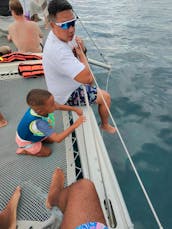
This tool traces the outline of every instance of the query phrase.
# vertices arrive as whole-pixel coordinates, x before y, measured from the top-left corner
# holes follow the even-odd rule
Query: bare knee
[[[81,190],[85,193],[96,193],[95,185],[94,184],[91,180],[84,178],[82,179],[81,179],[77,181],[77,189],[80,190]]]
[[[106,91],[101,89],[99,89],[97,96],[97,103],[100,104],[104,103],[104,99],[105,101],[108,105],[109,106],[110,106],[111,100],[110,94]],[[103,95],[103,99],[102,97]]]

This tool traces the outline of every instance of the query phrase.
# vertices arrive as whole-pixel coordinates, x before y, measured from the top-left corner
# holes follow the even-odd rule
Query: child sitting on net
[[[36,156],[49,156],[51,153],[51,149],[43,144],[44,142],[48,143],[56,142],[60,142],[64,139],[86,120],[82,114],[82,110],[78,108],[65,105],[61,105],[56,103],[53,96],[49,91],[41,89],[32,89],[28,94],[26,98],[27,103],[29,106],[29,108],[24,115],[19,124],[17,128],[16,138],[16,142],[18,146],[16,153],[19,154],[26,154]],[[54,113],[55,110],[74,111],[78,114],[78,119],[70,126],[61,133],[56,133],[54,129],[55,122]]]

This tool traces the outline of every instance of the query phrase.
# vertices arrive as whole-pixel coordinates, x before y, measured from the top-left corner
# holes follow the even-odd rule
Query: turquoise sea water
[[[111,111],[132,158],[143,182],[154,207],[164,228],[168,229],[172,228],[172,151],[172,46],[172,0],[111,0],[107,1],[97,0],[72,0],[75,9],[89,33],[112,66],[112,73],[109,82],[109,89],[112,99],[112,104]],[[108,135],[104,135],[105,140],[115,172],[117,175],[119,183],[131,217],[136,229],[151,229],[158,228],[154,220],[125,153],[120,144],[118,136],[113,137]],[[89,49],[88,53],[91,57],[95,58],[99,57],[93,45],[89,40],[87,34],[82,33],[79,28],[77,32],[83,35]],[[106,81],[105,75],[97,70],[97,78],[103,88]]]

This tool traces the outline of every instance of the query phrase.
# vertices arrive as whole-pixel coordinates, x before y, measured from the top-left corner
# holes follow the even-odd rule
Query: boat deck
[[[0,211],[4,208],[13,192],[19,184],[22,188],[22,193],[17,213],[18,225],[18,229],[25,229],[29,228],[42,229],[49,228],[53,229],[58,228],[58,223],[60,223],[61,215],[57,208],[50,211],[45,208],[45,202],[53,171],[57,167],[62,168],[66,175],[66,186],[78,179],[84,177],[90,179],[94,182],[96,188],[99,196],[104,214],[109,228],[124,229],[132,229],[133,225],[131,221],[109,158],[98,126],[95,117],[91,108],[87,107],[82,108],[87,121],[82,126],[78,127],[74,133],[69,136],[61,143],[54,143],[50,145],[52,152],[51,156],[44,158],[36,157],[25,155],[18,155],[15,153],[17,146],[15,142],[15,136],[16,128],[27,107],[25,100],[27,93],[33,88],[46,88],[44,77],[24,79],[18,73],[18,63],[0,64],[0,110],[8,121],[8,125],[0,129],[0,180],[1,184],[0,189]],[[68,127],[72,121],[76,119],[76,113],[70,112],[55,112],[56,122],[56,131],[60,132]]]
[[[41,221],[47,220],[50,216],[50,214],[45,207],[45,201],[47,194],[53,171],[57,166],[61,168],[66,172],[67,171],[65,147],[65,142],[49,145],[52,150],[51,156],[44,158],[25,155],[18,155],[15,153],[17,146],[15,142],[15,136],[16,128],[27,107],[25,100],[26,95],[29,90],[33,88],[45,88],[45,82],[43,77],[41,78],[24,79],[17,75],[15,79],[11,79],[10,76],[6,76],[6,79],[0,80],[0,110],[8,121],[8,125],[0,129],[0,180],[0,210],[2,210],[6,204],[18,184],[23,188],[18,210],[18,220]],[[56,129],[59,133],[63,128],[62,113],[56,112]]]

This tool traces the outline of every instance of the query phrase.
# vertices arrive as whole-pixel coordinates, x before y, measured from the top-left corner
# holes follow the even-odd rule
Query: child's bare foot
[[[49,147],[43,146],[42,146],[40,151],[35,153],[32,153],[24,149],[20,148],[19,148],[16,150],[16,154],[21,154],[34,156],[41,157],[45,157],[50,156],[51,152],[51,149]]]
[[[18,186],[17,187],[8,203],[6,207],[2,213],[3,215],[4,213],[4,218],[8,219],[6,221],[8,225],[4,228],[16,229],[16,225],[17,209],[18,204],[21,194],[21,188],[22,187]]]
[[[100,128],[105,131],[111,134],[114,134],[116,132],[116,128],[110,125],[111,124],[107,124],[105,125],[101,125]]]
[[[64,187],[64,183],[65,177],[63,172],[64,171],[59,168],[56,168],[54,172],[52,177],[51,184],[49,189],[48,196],[46,200],[46,207],[50,209],[54,206],[56,206],[57,200],[60,192]]]
[[[27,155],[29,153],[25,150],[23,150],[19,149],[19,151],[18,149],[16,153],[19,154],[23,154]]]
[[[6,126],[8,123],[7,121],[2,114],[1,112],[0,115],[0,127]]]

